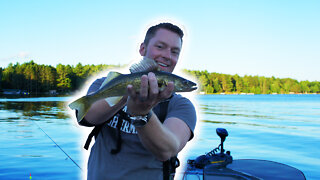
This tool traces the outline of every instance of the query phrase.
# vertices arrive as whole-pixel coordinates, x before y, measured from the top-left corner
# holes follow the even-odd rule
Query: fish
[[[127,95],[127,87],[129,84],[133,86],[138,93],[141,82],[141,76],[146,75],[150,72],[154,73],[156,77],[158,82],[158,86],[160,91],[164,90],[169,82],[174,82],[174,92],[190,92],[197,89],[196,83],[174,74],[162,71],[154,70],[150,71],[148,70],[153,69],[149,67],[147,71],[137,70],[129,70],[134,73],[128,74],[122,74],[118,72],[110,72],[105,80],[102,84],[100,88],[95,92],[82,97],[76,100],[69,104],[70,108],[77,111],[77,121],[80,122],[85,116],[90,108],[92,104],[101,99],[105,99],[110,103],[110,99],[115,102],[111,104],[111,106],[120,100],[123,96]]]

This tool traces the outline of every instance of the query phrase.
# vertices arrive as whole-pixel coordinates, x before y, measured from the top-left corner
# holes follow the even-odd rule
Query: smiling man
[[[149,29],[149,35],[148,32],[144,41],[141,45],[139,51],[141,55],[155,60],[159,65],[161,69],[162,70],[168,72],[173,72],[174,69],[177,63],[180,53],[182,45],[182,41],[183,33],[177,29],[178,34],[170,30],[164,28],[158,29],[155,27],[153,27]]]
[[[174,85],[171,81],[164,90],[160,91],[158,87],[157,79],[154,73],[150,73],[141,77],[141,83],[140,87],[135,87],[128,85],[127,89],[128,95],[120,100],[116,105],[110,106],[107,101],[103,100],[98,101],[92,105],[89,111],[84,118],[80,121],[80,125],[100,127],[95,132],[96,140],[91,150],[88,165],[88,179],[170,179],[169,174],[173,172],[175,163],[175,157],[185,146],[188,141],[192,139],[196,121],[196,112],[194,106],[188,99],[177,94],[173,93]],[[149,28],[144,41],[140,46],[140,55],[155,60],[159,66],[161,70],[172,73],[178,61],[182,45],[183,32],[180,28],[170,23],[161,23]],[[88,94],[98,90],[105,78],[95,80],[88,90]]]

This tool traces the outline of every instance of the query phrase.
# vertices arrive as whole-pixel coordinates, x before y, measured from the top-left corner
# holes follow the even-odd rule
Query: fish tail
[[[77,121],[80,122],[84,117],[87,113],[89,109],[91,106],[91,104],[87,96],[84,96],[75,101],[69,104],[69,107],[74,110],[76,110],[77,114]]]

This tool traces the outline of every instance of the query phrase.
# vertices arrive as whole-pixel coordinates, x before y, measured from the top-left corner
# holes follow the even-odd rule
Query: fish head
[[[197,89],[196,84],[197,86],[197,84],[189,80],[183,78],[179,78],[179,79],[174,81],[175,88],[174,89],[175,92],[190,92]]]
[[[165,89],[167,86],[168,82],[173,82],[174,84],[174,92],[190,92],[197,89],[196,84],[197,86],[197,84],[191,81],[177,75],[171,73],[160,71],[156,71],[158,72],[154,72],[157,78],[158,82],[158,86],[160,91]]]

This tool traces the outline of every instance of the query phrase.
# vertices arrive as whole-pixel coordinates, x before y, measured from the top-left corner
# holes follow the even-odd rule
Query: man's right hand
[[[162,91],[159,90],[158,83],[155,74],[149,71],[148,75],[143,75],[141,78],[141,83],[139,92],[136,92],[136,91],[132,85],[128,85],[127,88],[128,95],[127,106],[128,113],[132,115],[144,115],[148,114],[149,111],[161,101],[170,97],[174,89],[174,85],[173,82],[169,82],[166,88]]]

